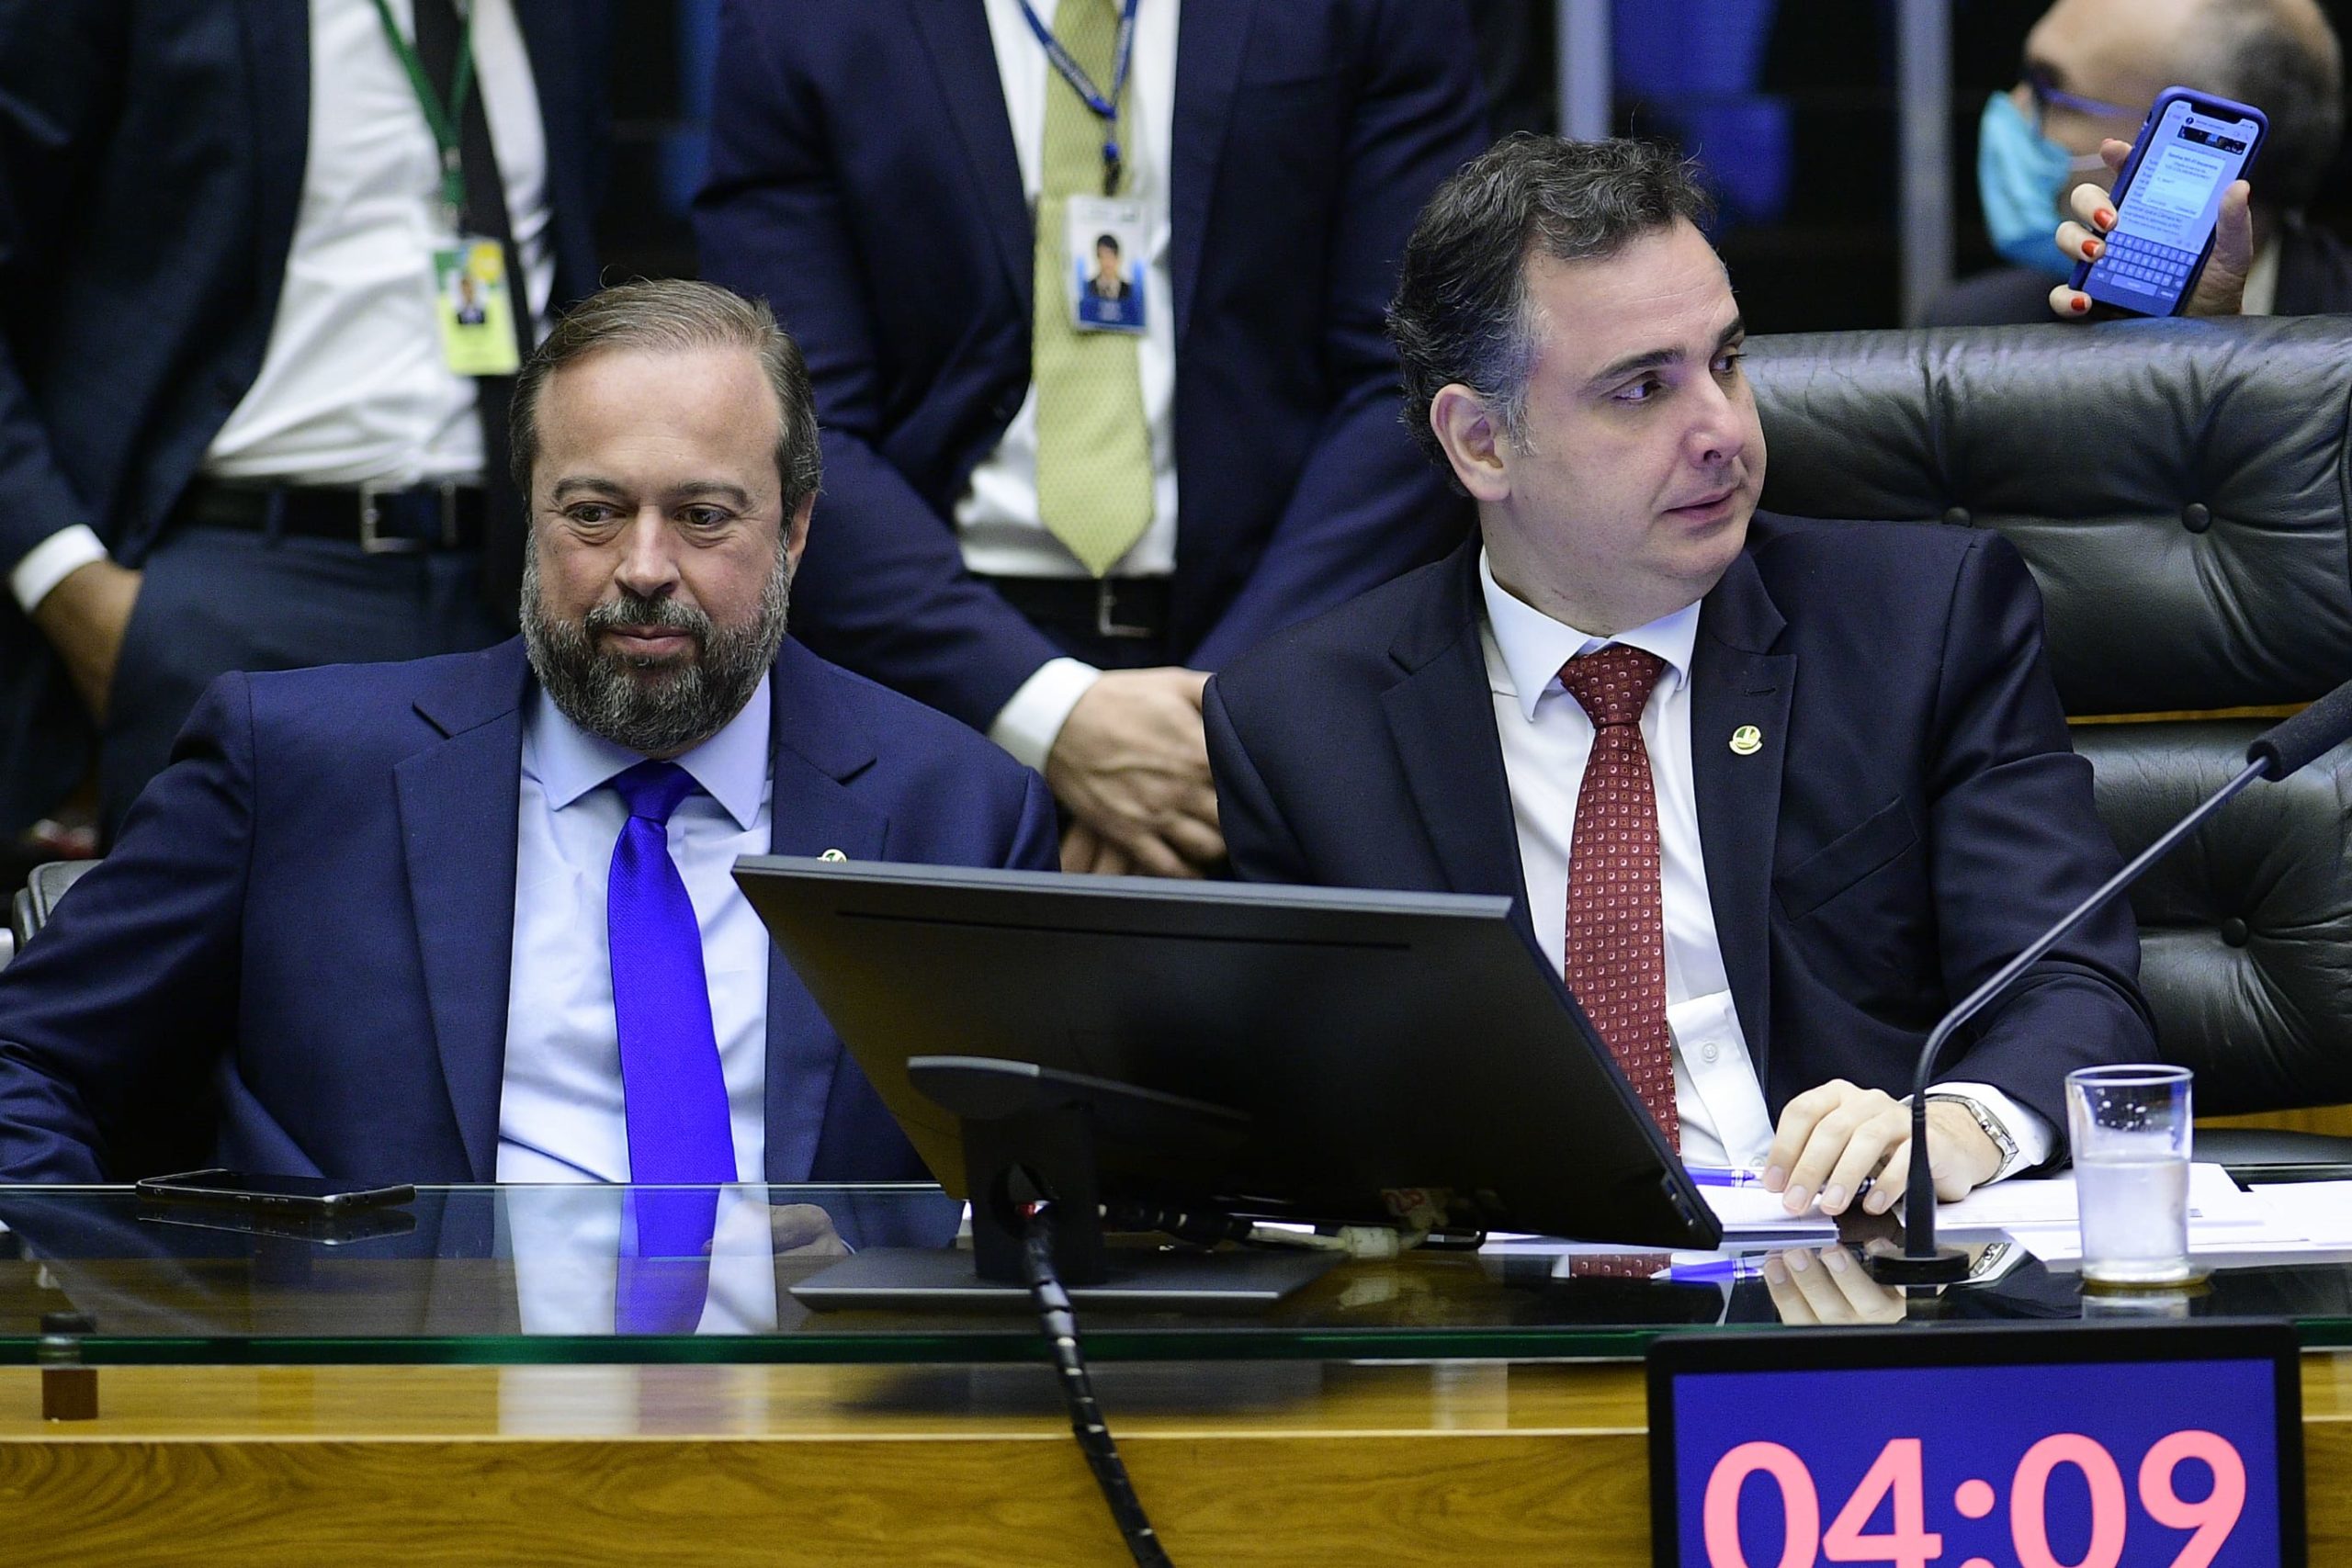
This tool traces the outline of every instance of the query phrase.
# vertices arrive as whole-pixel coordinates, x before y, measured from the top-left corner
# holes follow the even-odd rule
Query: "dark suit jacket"
[[[174,764],[141,796],[113,854],[62,900],[49,926],[0,976],[0,1180],[114,1180],[202,1163],[361,1180],[487,1181],[494,1176],[509,988],[526,662],[519,640],[481,652],[417,661],[221,678],[184,731]],[[787,640],[774,671],[773,846],[778,853],[1045,869],[1055,863],[1054,812],[1042,783],[963,726],[829,665]],[[770,964],[767,1180],[928,1179],[787,962]]]
[[[1945,528],[1798,522],[1758,514],[1744,552],[1703,602],[1690,679],[1694,786],[1711,901],[1737,1015],[1775,1118],[1791,1097],[1834,1077],[1907,1094],[1917,1054],[1938,1017],[2116,869],[2119,858],[2092,809],[2090,766],[2073,753],[2043,657],[2040,603],[2018,555],[1997,534]],[[1251,880],[1511,895],[1531,945],[1516,833],[1481,643],[1476,545],[1272,642],[1211,681],[1204,707],[1223,824],[1237,872]],[[2120,903],[2088,922],[1949,1052],[1939,1076],[1993,1083],[2064,1129],[2063,1074],[2097,1062],[2154,1058],[2132,921]],[[1727,739],[1752,724],[1763,746],[1742,757]]]
[[[2280,316],[2352,311],[2352,251],[2332,233],[2293,215],[2283,221],[2279,234],[2280,264],[2273,314]],[[1929,326],[2035,324],[2054,321],[2047,301],[2054,278],[2030,268],[2008,266],[1968,277],[1950,287],[1930,304],[1924,324]]]
[[[770,302],[807,351],[824,428],[828,525],[807,556],[795,629],[820,652],[981,727],[1057,648],[964,568],[950,513],[972,470],[1000,442],[1031,380],[1033,230],[981,0],[731,0],[722,9],[710,172],[697,211],[705,276]],[[1176,76],[1171,183],[1176,467],[1182,499],[1169,657],[1214,669],[1270,632],[1430,558],[1461,536],[1457,511],[1397,424],[1396,367],[1381,326],[1409,225],[1438,182],[1485,144],[1471,37],[1458,0],[1185,0]]]
[[[257,375],[277,304],[301,191],[310,110],[309,9],[305,0],[188,4],[179,0],[0,0],[0,574],[60,527],[86,523],[125,564],[139,563],[218,432]],[[596,288],[592,219],[603,141],[605,0],[514,0],[532,61],[545,125],[559,302]],[[43,639],[8,597],[0,593],[0,832],[13,831],[62,797],[85,765],[88,723]]]

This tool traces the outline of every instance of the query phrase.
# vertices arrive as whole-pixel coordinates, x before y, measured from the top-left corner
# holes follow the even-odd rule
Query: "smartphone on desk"
[[[413,1234],[417,1228],[416,1215],[401,1207],[364,1208],[323,1213],[175,1201],[150,1204],[136,1216],[142,1224],[238,1235],[270,1241],[302,1243],[332,1249],[357,1243]]]
[[[407,1203],[416,1197],[413,1186],[406,1183],[370,1188],[355,1188],[351,1184],[316,1177],[243,1174],[220,1168],[141,1179],[133,1190],[144,1201],[208,1205],[323,1217]]]
[[[2193,291],[2212,248],[2223,192],[2251,166],[2267,131],[2267,118],[2258,108],[2176,85],[2158,96],[2112,188],[2117,220],[2097,261],[2076,265],[2070,285],[2101,303],[2143,315],[2177,315]]]

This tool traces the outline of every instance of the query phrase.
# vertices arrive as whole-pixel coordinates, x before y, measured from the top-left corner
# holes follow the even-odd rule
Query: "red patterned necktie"
[[[1642,649],[1612,645],[1565,665],[1560,681],[1593,721],[1596,735],[1578,794],[1568,868],[1565,979],[1672,1147],[1679,1148],[1670,1039],[1667,1022],[1658,826],[1650,764],[1638,721],[1665,661]]]

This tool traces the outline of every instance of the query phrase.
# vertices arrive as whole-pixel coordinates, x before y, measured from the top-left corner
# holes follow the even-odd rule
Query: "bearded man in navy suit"
[[[707,1137],[689,1181],[923,1179],[922,1168],[728,875],[745,852],[1046,869],[1054,863],[1054,812],[1042,782],[956,722],[820,661],[784,636],[787,588],[807,536],[820,478],[812,396],[798,352],[765,310],[706,284],[662,282],[606,289],[571,313],[533,356],[515,389],[515,477],[532,509],[521,638],[481,652],[400,663],[222,677],[210,690],[107,861],[78,884],[0,981],[0,1179],[112,1181],[203,1164],[362,1181],[647,1180],[693,1077]],[[661,1058],[684,1077],[639,1078],[627,1002],[650,994],[661,1030],[689,1014],[695,986],[708,1003],[695,1051]],[[624,893],[666,857],[680,886],[665,924]],[[675,939],[695,979],[643,978],[642,955]]]
[[[1865,1207],[1884,1213],[1903,1192],[1914,1061],[1937,1019],[2117,869],[2044,662],[2040,601],[2017,554],[1991,531],[1804,522],[1758,513],[1766,445],[1740,362],[1745,330],[1723,265],[1700,229],[1706,200],[1672,154],[1640,143],[1507,141],[1447,181],[1416,226],[1391,316],[1413,428],[1479,511],[1481,537],[1438,562],[1271,641],[1210,682],[1204,710],[1225,830],[1239,874],[1272,881],[1510,895],[1529,942],[1566,982],[1689,1163],[1755,1167],[1793,1209]],[[2130,912],[2119,903],[2093,918],[1985,1012],[1948,1055],[1928,1108],[1931,1165],[1940,1197],[2048,1163],[2063,1150],[2063,1077],[2071,1067],[2154,1055]]]

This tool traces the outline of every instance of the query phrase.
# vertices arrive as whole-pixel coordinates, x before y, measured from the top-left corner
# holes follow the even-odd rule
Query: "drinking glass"
[[[2087,1280],[2120,1284],[2157,1284],[2179,1281],[2192,1276],[2188,1243],[2188,1187],[2192,1133],[2190,1069],[2158,1063],[2082,1068],[2067,1076],[2067,1109],[2083,1247],[2082,1272]]]

